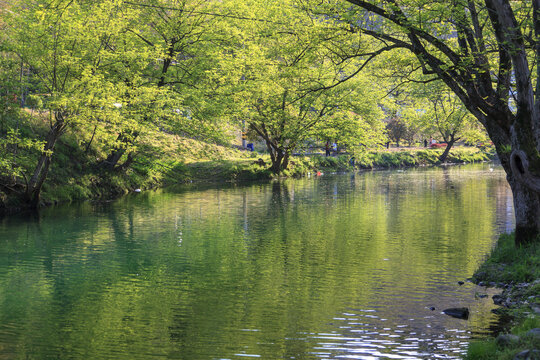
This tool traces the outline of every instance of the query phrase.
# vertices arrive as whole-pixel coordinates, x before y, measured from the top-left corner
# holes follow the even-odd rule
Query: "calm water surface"
[[[182,188],[138,194],[105,204],[84,204],[46,209],[38,215],[0,219],[0,359],[246,359],[455,359],[464,353],[470,338],[486,332],[494,320],[490,300],[476,297],[487,290],[468,283],[460,287],[456,282],[469,277],[491,248],[497,233],[513,227],[511,195],[501,169],[477,166],[335,175],[279,182],[217,188]],[[440,314],[445,307],[468,306],[472,316],[467,322]]]

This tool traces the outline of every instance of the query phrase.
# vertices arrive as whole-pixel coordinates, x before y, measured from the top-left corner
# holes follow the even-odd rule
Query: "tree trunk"
[[[126,150],[125,148],[116,148],[107,158],[104,162],[104,164],[109,170],[113,170],[116,166]]]
[[[514,212],[516,224],[515,235],[515,242],[516,246],[520,246],[540,240],[540,189],[533,186],[536,179],[529,174],[527,156],[522,151],[516,150],[509,153],[506,145],[510,142],[505,133],[492,126],[488,128],[488,133],[496,146],[497,154],[507,175],[507,180],[512,191],[514,207]]]
[[[516,223],[515,238],[515,242],[517,246],[524,245],[536,241],[540,233],[540,194],[536,191],[532,189],[522,182],[515,179],[513,175],[508,175],[507,179],[510,185],[513,195],[514,209]]]
[[[31,208],[35,208],[39,207],[41,189],[46,178],[50,167],[52,152],[58,139],[63,132],[65,125],[63,121],[57,121],[50,130],[47,136],[45,145],[34,171],[34,172],[27,185],[25,197],[28,204]]]
[[[116,145],[113,150],[102,164],[110,170],[114,170],[117,166],[119,161],[126,151],[128,146],[132,144],[134,140],[138,137],[139,132],[134,132],[131,134],[120,133],[117,138],[117,143],[120,143],[120,145]]]
[[[290,153],[288,149],[284,150],[281,148],[276,147],[269,142],[267,142],[267,146],[270,153],[271,160],[272,166],[271,164],[270,170],[275,174],[280,174],[282,171],[287,169],[289,161]]]
[[[439,160],[442,164],[443,163],[445,162],[452,147],[454,145],[455,141],[450,141],[446,143],[448,144],[447,145],[443,153],[439,158]]]
[[[287,151],[285,151],[284,157],[282,163],[282,170],[286,170],[288,167],[290,155],[291,154]]]
[[[272,155],[271,158],[272,164],[270,169],[273,173],[278,174],[280,174],[283,169],[282,166],[283,160],[285,156],[285,154],[280,149],[276,149],[273,157]]]
[[[127,156],[126,160],[120,165],[119,166],[120,169],[124,170],[130,167],[134,160],[134,156],[135,157],[133,152],[130,152]]]

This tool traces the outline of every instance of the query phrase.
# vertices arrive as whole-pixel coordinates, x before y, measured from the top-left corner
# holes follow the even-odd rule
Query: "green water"
[[[0,359],[191,359],[414,359],[457,358],[466,350],[468,339],[486,332],[493,321],[491,300],[474,297],[487,291],[468,283],[460,287],[456,282],[468,278],[491,248],[498,232],[512,229],[512,199],[501,170],[487,165],[461,167],[332,175],[270,183],[205,188],[187,187],[132,195],[110,203],[89,203],[49,208],[39,214],[0,219]],[[472,317],[467,321],[452,318],[440,313],[445,307],[468,306]]]

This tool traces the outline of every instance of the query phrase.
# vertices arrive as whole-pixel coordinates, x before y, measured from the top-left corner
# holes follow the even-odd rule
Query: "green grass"
[[[540,278],[540,241],[526,246],[516,247],[514,241],[514,235],[501,235],[491,254],[476,272],[472,280],[477,283],[481,281],[510,284],[529,283]],[[532,328],[540,328],[540,319],[534,314],[526,303],[540,305],[540,282],[532,286],[522,288],[518,286],[511,288],[512,299],[520,301],[520,305],[508,311],[515,321],[510,333],[520,336],[519,342],[504,346],[498,345],[494,339],[477,340],[470,343],[465,359],[470,360],[482,359],[505,360],[512,360],[516,354],[524,350],[540,349],[540,339],[524,335]]]
[[[465,359],[470,360],[493,360],[493,354],[497,354],[497,346],[495,340],[491,339],[486,341],[472,341],[469,345],[467,353]]]
[[[532,337],[526,334],[531,329],[540,327],[540,320],[537,318],[526,318],[523,322],[511,329],[510,333],[519,336],[519,341],[515,343],[504,345],[499,345],[495,339],[479,340],[470,342],[465,360],[510,360],[514,359],[515,355],[525,350],[540,349],[540,339]]]
[[[119,171],[110,171],[99,165],[110,152],[111,145],[98,136],[90,143],[95,128],[82,126],[69,129],[58,141],[52,159],[52,164],[41,194],[44,203],[65,202],[96,198],[109,198],[124,194],[138,188],[147,189],[181,183],[265,180],[277,177],[269,171],[270,161],[269,155],[239,150],[228,145],[220,145],[156,131],[142,134],[137,139],[134,162],[127,169]],[[354,167],[350,162],[352,156],[345,154],[333,157],[315,156],[298,156],[290,158],[289,167],[278,176],[300,177],[309,172],[351,171],[358,169],[389,168],[409,166],[437,164],[442,149],[425,149],[419,150],[403,149],[399,151],[367,151],[356,155]],[[12,161],[13,153],[7,144],[0,147],[0,176],[4,179],[18,179],[18,184],[24,184],[24,175],[29,178],[38,159],[40,146],[17,149],[17,159]],[[43,138],[48,129],[48,114],[22,111],[20,115],[20,136],[31,141]],[[450,161],[458,163],[488,160],[488,154],[475,148],[455,148],[451,151]],[[24,204],[22,197],[0,190],[0,208],[15,208]],[[14,118],[0,123],[0,134],[8,127],[14,127]],[[256,163],[257,158],[262,158],[267,165],[261,166]],[[127,159],[125,154],[119,163],[123,163]]]
[[[48,179],[43,188],[42,198],[45,203],[64,202],[104,197],[113,197],[127,193],[137,188],[146,189],[181,183],[266,180],[277,176],[269,172],[270,160],[268,155],[242,151],[229,147],[159,133],[146,135],[141,141],[134,162],[126,171],[112,172],[98,167],[99,159],[105,158],[107,154],[101,147],[91,147],[87,153],[77,142],[75,135],[66,134],[58,143]],[[410,151],[406,150],[393,152],[374,151],[359,155],[354,166],[350,164],[351,155],[342,155],[333,157],[315,156],[307,157],[299,156],[291,158],[288,169],[283,171],[279,176],[298,177],[310,172],[352,171],[356,169],[389,168],[430,164],[436,164],[440,150],[428,150]],[[464,149],[456,148],[454,161],[460,163],[467,161],[487,161],[487,155],[476,149]],[[266,166],[256,164],[258,158],[265,160]]]
[[[370,169],[371,168],[390,168],[414,166],[435,165],[439,164],[439,157],[443,154],[444,149],[401,149],[403,150],[390,152],[384,151],[368,151],[358,155],[356,160],[358,165],[362,168]],[[494,154],[476,148],[458,147],[454,147],[451,151],[447,159],[446,163],[470,163],[486,161],[490,160]]]
[[[503,234],[499,239],[495,247],[488,258],[476,272],[472,279],[476,281],[499,282],[509,283],[512,282],[529,282],[540,278],[540,242],[533,243],[529,245],[520,247],[516,247],[514,243],[514,235]]]

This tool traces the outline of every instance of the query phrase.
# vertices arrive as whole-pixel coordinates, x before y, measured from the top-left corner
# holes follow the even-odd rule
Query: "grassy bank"
[[[365,152],[357,156],[356,162],[358,167],[363,169],[382,168],[390,168],[416,166],[439,165],[439,159],[445,149],[405,149],[397,151],[371,151]],[[472,163],[477,162],[487,161],[493,158],[493,154],[491,152],[470,147],[454,147],[448,156],[446,162],[452,164]]]
[[[148,189],[181,183],[202,182],[244,181],[270,179],[275,176],[268,169],[271,160],[268,155],[240,150],[231,146],[215,144],[160,132],[141,134],[133,151],[133,161],[129,167],[112,170],[102,167],[102,162],[110,152],[110,146],[93,141],[92,129],[80,129],[75,133],[67,133],[58,141],[52,160],[52,164],[47,180],[44,185],[41,198],[45,205],[54,203],[99,198],[113,198],[137,189]],[[288,167],[280,176],[301,176],[310,172],[318,172],[349,171],[359,169],[390,168],[429,165],[437,164],[443,149],[395,149],[393,150],[367,151],[357,155],[352,163],[350,154],[328,157],[317,155],[292,157]],[[491,154],[475,148],[455,147],[451,153],[447,162],[454,163],[478,162],[489,160]],[[24,149],[20,148],[17,152],[17,167],[28,177],[34,166],[39,151],[35,148]],[[0,212],[16,211],[22,206],[21,197],[0,186]],[[22,128],[22,135],[30,138],[37,137],[47,131],[45,119],[35,115],[28,117],[28,127]],[[8,177],[19,177],[18,184],[24,184],[23,176],[9,173],[9,166],[3,170],[4,181]],[[126,162],[126,154],[118,163]]]
[[[470,344],[466,358],[471,360],[476,359],[514,359],[516,355],[521,353],[524,359],[540,359],[540,332],[530,330],[540,328],[540,243],[517,248],[514,244],[514,237],[510,235],[502,235],[491,255],[474,274],[473,281],[479,285],[496,286],[504,289],[501,295],[494,297],[493,301],[502,306],[498,311],[506,315],[510,319],[508,334],[501,334],[496,338],[491,338],[480,341],[474,341]],[[529,357],[525,356],[525,351],[529,351]]]

